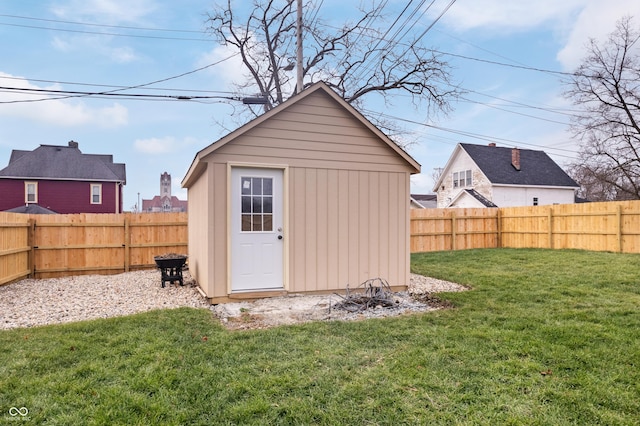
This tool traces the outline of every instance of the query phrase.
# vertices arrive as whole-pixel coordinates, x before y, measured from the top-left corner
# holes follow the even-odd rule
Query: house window
[[[464,170],[466,171],[454,172],[453,175],[453,188],[464,187],[468,187],[472,186],[472,170]]]
[[[33,203],[37,203],[38,199],[37,182],[25,182],[25,203],[28,204]]]
[[[241,177],[241,186],[242,190],[241,197],[241,230],[244,232],[266,232],[273,231],[273,179],[260,177]]]
[[[102,185],[100,184],[91,184],[91,204],[102,204]]]
[[[538,204],[538,197],[533,197],[533,206],[537,206]]]

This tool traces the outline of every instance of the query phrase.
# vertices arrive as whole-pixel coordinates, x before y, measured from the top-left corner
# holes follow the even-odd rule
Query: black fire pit
[[[168,255],[156,256],[154,258],[156,265],[161,271],[162,287],[165,288],[165,282],[173,283],[177,280],[182,287],[184,284],[182,271],[187,259],[187,255],[169,254]]]

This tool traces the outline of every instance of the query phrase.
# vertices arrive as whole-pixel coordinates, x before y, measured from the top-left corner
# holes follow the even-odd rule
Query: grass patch
[[[439,295],[453,304],[453,309],[401,317],[351,322],[315,323],[233,333],[218,325],[207,310],[183,309],[150,312],[133,316],[46,327],[0,331],[0,423],[9,423],[11,407],[28,407],[27,419],[37,424],[163,424],[172,425],[195,424],[368,424],[636,424],[640,414],[640,255],[564,251],[499,249],[417,254],[412,257],[412,271],[472,286],[472,291]]]

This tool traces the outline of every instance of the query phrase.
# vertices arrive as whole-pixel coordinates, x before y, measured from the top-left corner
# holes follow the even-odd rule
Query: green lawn
[[[577,424],[637,424],[640,420],[640,256],[572,251],[494,249],[419,254],[412,257],[412,271],[472,286],[473,291],[439,295],[453,303],[454,309],[400,317],[352,322],[316,323],[233,333],[221,327],[207,310],[184,309],[154,312],[127,317],[47,327],[0,331],[0,424],[102,425],[195,424],[393,425],[410,424]],[[27,407],[28,416],[10,415],[10,407]]]

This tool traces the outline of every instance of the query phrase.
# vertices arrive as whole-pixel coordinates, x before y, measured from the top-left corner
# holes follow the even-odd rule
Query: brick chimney
[[[517,148],[512,148],[512,165],[515,169],[519,171],[521,170],[520,159],[520,150]]]
[[[68,146],[72,148],[78,148],[79,146],[78,142],[76,142],[72,140],[68,142]]]
[[[496,147],[496,143],[494,142],[492,142],[487,145],[490,147]]]

